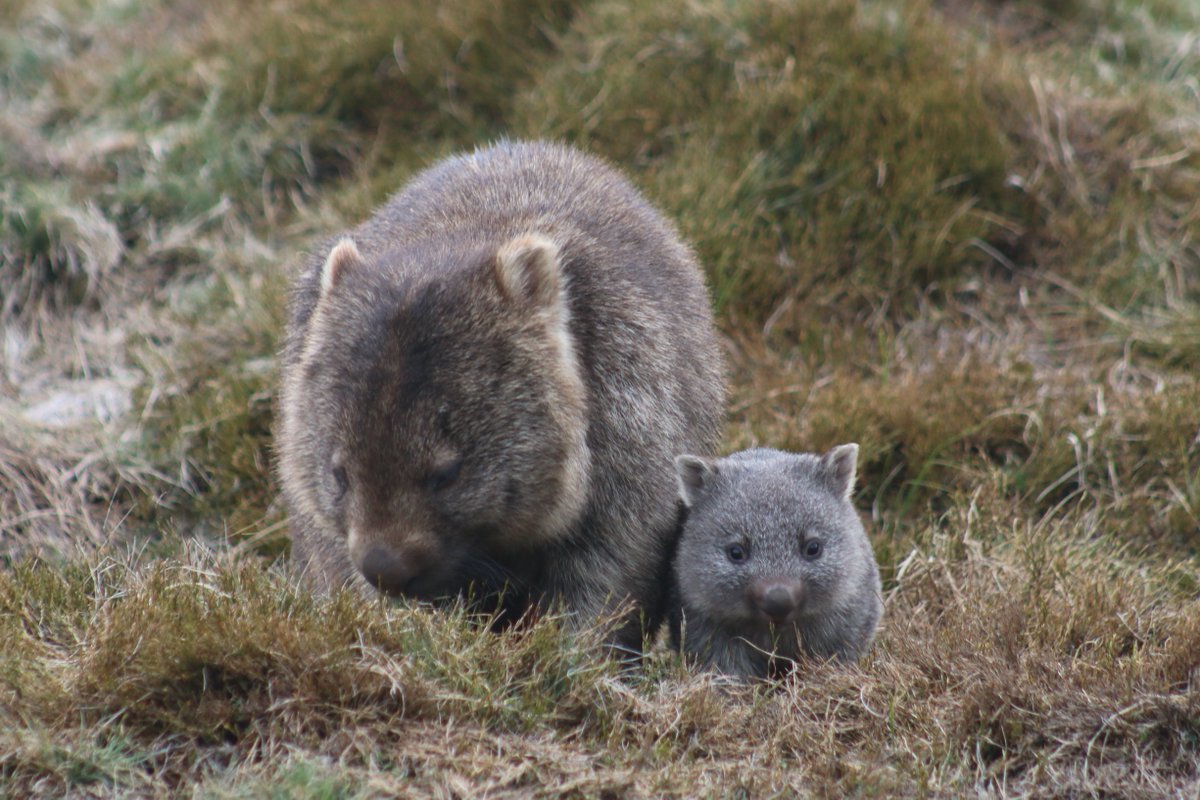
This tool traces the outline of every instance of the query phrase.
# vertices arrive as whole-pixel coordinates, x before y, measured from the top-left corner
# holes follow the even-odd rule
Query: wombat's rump
[[[327,244],[295,280],[284,349],[277,449],[280,481],[290,511],[294,562],[317,587],[331,588],[350,584],[421,599],[504,596],[513,614],[531,603],[560,604],[585,621],[632,603],[616,640],[632,647],[660,617],[658,577],[675,521],[674,453],[711,453],[719,436],[724,394],[721,360],[701,270],[670,224],[607,164],[566,147],[545,143],[506,143],[441,162],[417,176],[368,221]]]

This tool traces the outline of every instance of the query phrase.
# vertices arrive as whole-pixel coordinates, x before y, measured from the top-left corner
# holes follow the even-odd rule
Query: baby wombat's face
[[[387,593],[431,598],[457,593],[473,580],[501,584],[506,577],[498,561],[559,535],[579,515],[587,492],[588,454],[585,442],[585,396],[570,336],[557,248],[545,238],[518,237],[499,249],[444,242],[438,250],[411,248],[366,260],[349,239],[337,244],[326,261],[319,300],[308,327],[300,364],[285,387],[284,422],[292,452],[283,453],[284,482],[303,482],[305,510],[342,538],[354,567],[371,584]]]
[[[745,451],[716,461],[682,455],[677,461],[682,500],[689,509],[678,546],[675,573],[682,607],[706,625],[763,646],[795,632],[830,639],[829,633],[858,601],[865,586],[877,595],[878,579],[871,548],[850,498],[858,446],[844,444],[821,457],[762,449]]]

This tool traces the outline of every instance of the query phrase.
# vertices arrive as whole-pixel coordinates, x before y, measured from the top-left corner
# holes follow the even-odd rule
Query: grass
[[[374,797],[379,796],[705,797],[1042,795],[1195,796],[1200,783],[1200,129],[1196,113],[1197,11],[1183,0],[1031,2],[688,2],[461,0],[439,6],[282,0],[267,4],[20,0],[0,3],[0,587],[0,796]],[[689,672],[665,645],[627,674],[595,655],[598,631],[571,633],[554,617],[496,636],[462,610],[436,611],[301,594],[286,576],[286,530],[270,469],[276,351],[290,271],[309,246],[364,215],[415,170],[444,154],[504,135],[563,138],[611,158],[678,223],[706,266],[730,362],[731,400],[724,450],[760,445],[815,451],[847,440],[861,443],[858,494],[884,578],[885,620],[873,652],[856,668],[810,663],[784,683],[734,688]]]
[[[1002,132],[987,120],[978,64],[944,27],[930,24],[930,10],[916,3],[899,9],[865,7],[849,2],[755,2],[743,4],[596,4],[583,15],[564,43],[564,56],[526,100],[528,127],[586,143],[621,162],[658,164],[650,192],[675,215],[710,269],[717,307],[736,304],[739,316],[759,321],[802,296],[849,292],[845,307],[908,303],[911,287],[949,278],[989,258],[975,239],[1004,250],[1013,221],[1013,192],[1005,186],[1006,143]]]

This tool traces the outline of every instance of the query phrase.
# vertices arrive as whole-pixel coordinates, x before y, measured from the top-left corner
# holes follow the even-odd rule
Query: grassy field
[[[1200,796],[1200,8],[1186,0],[821,0],[590,0],[450,0],[441,4],[304,0],[0,0],[0,796],[449,797]],[[633,675],[595,656],[597,632],[575,633],[552,617],[510,634],[487,634],[463,614],[303,595],[286,578],[287,533],[270,469],[275,357],[290,266],[323,236],[361,218],[416,170],[445,154],[504,136],[561,138],[611,158],[677,223],[703,259],[727,348],[732,391],[725,450],[761,445],[803,450],[860,442],[859,506],[867,517],[884,581],[885,617],[875,649],[857,668],[810,663],[779,685],[725,688],[689,671],[663,646]]]

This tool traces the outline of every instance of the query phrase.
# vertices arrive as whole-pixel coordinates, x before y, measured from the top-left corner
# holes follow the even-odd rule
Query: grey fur
[[[862,657],[872,642],[882,610],[879,573],[868,538],[851,500],[858,445],[842,445],[821,456],[758,448],[719,459],[682,455],[676,463],[683,517],[672,576],[671,629],[673,644],[702,665],[723,673],[744,678],[767,677],[774,667],[804,655],[853,662]],[[765,595],[781,602],[781,619],[773,622],[764,610]],[[805,553],[815,540],[820,542],[818,556],[809,558]]]
[[[560,604],[587,621],[633,604],[615,641],[636,648],[662,615],[659,581],[675,523],[674,453],[712,453],[721,431],[725,379],[701,269],[672,226],[619,174],[600,160],[552,143],[505,143],[443,161],[417,176],[364,224],[329,241],[295,280],[284,347],[277,451],[280,480],[290,513],[294,563],[316,589],[371,585],[362,573],[397,593],[428,600],[503,591],[514,614],[530,603]]]

